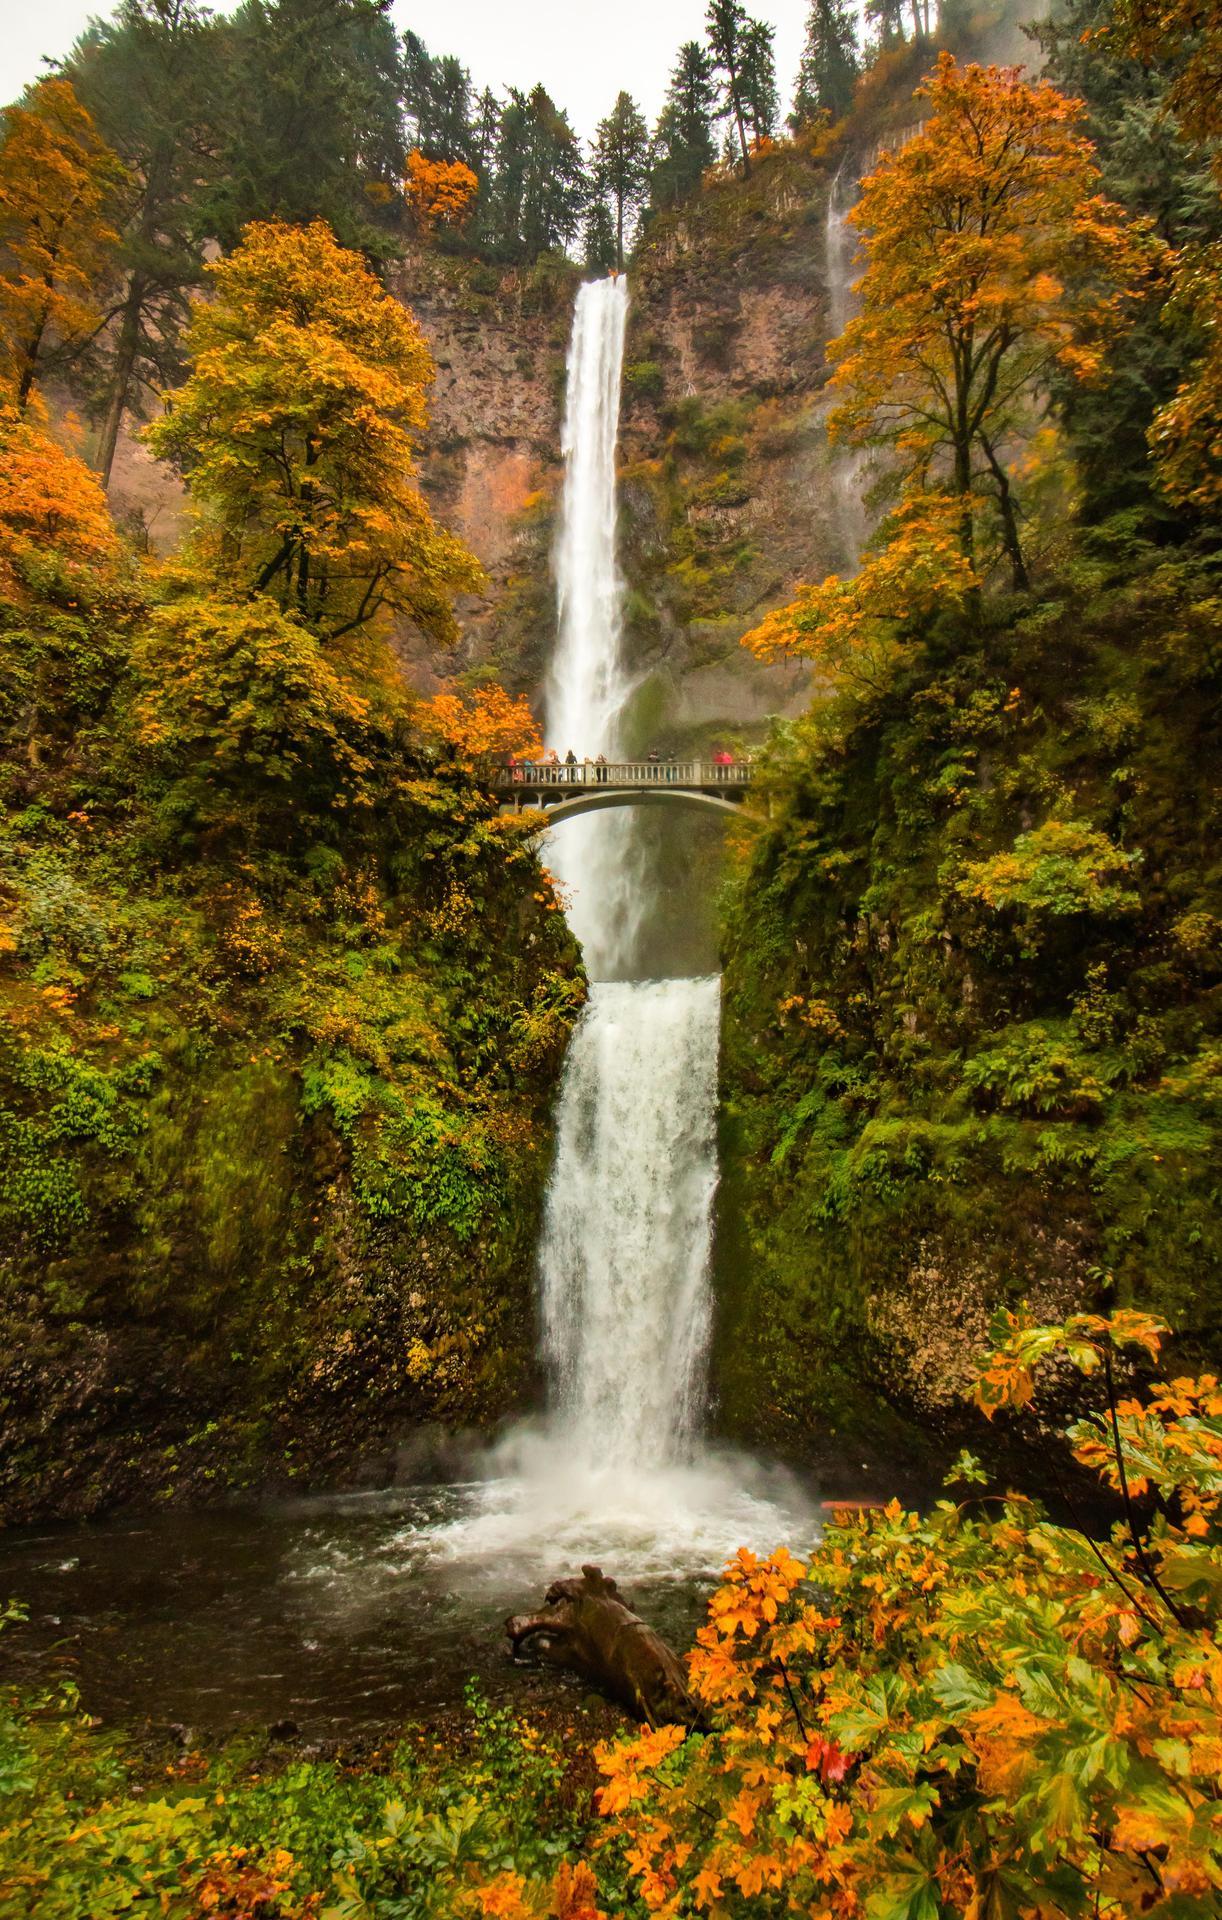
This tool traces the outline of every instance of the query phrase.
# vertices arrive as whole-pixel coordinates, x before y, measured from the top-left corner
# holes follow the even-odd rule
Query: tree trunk
[[[612,1695],[634,1715],[652,1725],[667,1723],[693,1724],[698,1714],[681,1665],[672,1650],[619,1599],[617,1585],[595,1566],[583,1566],[582,1577],[556,1581],[546,1592],[544,1609],[537,1614],[514,1616],[505,1623],[513,1658],[534,1658],[575,1672]]]
[[[998,487],[998,499],[1002,525],[1003,546],[1010,561],[1013,587],[1016,592],[1026,592],[1030,585],[1020,541],[1012,491],[1008,476],[987,439],[982,433],[979,437],[987,462]]]
[[[96,467],[103,486],[108,491],[122,418],[127,406],[139,343],[140,318],[148,283],[142,276],[133,273],[129,281],[115,353],[110,394],[100,433],[96,456]]]
[[[36,327],[22,350],[20,375],[18,385],[18,412],[25,413],[37,373],[38,357],[47,322],[47,310],[45,309]]]
[[[742,154],[744,178],[748,177],[750,168],[749,157],[749,152],[743,113],[736,96],[735,101],[735,116],[739,135]]]

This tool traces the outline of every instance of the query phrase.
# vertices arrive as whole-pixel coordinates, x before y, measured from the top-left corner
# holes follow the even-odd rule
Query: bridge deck
[[[741,761],[726,763],[709,760],[633,761],[600,764],[586,759],[571,766],[563,763],[523,763],[498,769],[494,784],[499,791],[524,802],[538,794],[541,805],[566,800],[582,790],[641,790],[658,789],[715,794],[730,801],[744,797],[752,780],[750,762]]]

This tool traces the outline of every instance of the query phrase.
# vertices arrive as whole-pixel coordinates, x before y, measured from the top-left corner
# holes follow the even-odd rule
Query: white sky
[[[430,7],[413,0],[395,0],[394,17],[400,30],[412,26],[433,53],[455,53],[469,67],[476,85],[531,87],[539,79],[587,139],[623,87],[635,96],[653,125],[678,47],[685,39],[701,37],[706,0],[454,0]],[[39,72],[42,55],[64,56],[90,16],[109,12],[107,5],[88,0],[0,0],[0,102],[12,101]],[[783,112],[788,110],[801,49],[808,0],[757,0],[750,11],[776,25],[776,51]]]

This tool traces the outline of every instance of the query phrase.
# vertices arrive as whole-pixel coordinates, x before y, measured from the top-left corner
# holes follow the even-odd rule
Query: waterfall
[[[739,1455],[712,1452],[701,1436],[710,1323],[720,985],[717,977],[638,979],[637,934],[647,915],[664,909],[636,855],[632,810],[624,807],[567,820],[550,834],[546,858],[564,893],[593,985],[566,1059],[539,1257],[542,1352],[550,1380],[547,1413],[511,1433],[494,1455],[495,1470],[461,1518],[426,1534],[427,1553],[455,1565],[544,1564],[550,1577],[596,1555],[620,1574],[669,1580],[714,1571],[740,1543],[766,1550],[802,1528],[793,1483]],[[583,285],[578,293],[568,363],[563,440],[565,475],[555,555],[559,632],[547,688],[547,739],[561,757],[620,753],[633,682],[621,646],[623,589],[616,555],[616,446],[628,289],[622,277]]]
[[[556,1392],[556,1416],[581,1458],[621,1467],[672,1461],[699,1429],[710,1313],[709,1268],[716,1169],[715,1115],[720,983],[708,978],[597,985],[571,1045],[558,1117],[558,1149],[549,1191],[541,1253],[543,1332]]]
[[[568,359],[562,445],[565,473],[554,562],[559,631],[546,689],[547,739],[561,757],[571,748],[580,758],[615,757],[627,748],[621,729],[632,686],[623,655],[623,587],[616,554],[616,459],[623,352],[628,306],[628,282],[624,276],[584,284],[578,291]],[[592,979],[603,980],[631,978],[638,935],[645,909],[632,812],[621,809],[580,818],[552,839],[547,858],[563,894]]]
[[[829,189],[825,226],[825,270],[829,338],[840,334],[854,313],[853,274],[857,239],[847,220],[853,202],[845,183],[845,162],[841,162]],[[830,476],[837,524],[843,547],[846,573],[856,572],[871,526],[871,519],[864,496],[869,482],[869,458],[863,449],[840,445],[832,448]]]
[[[627,809],[599,812],[556,830],[547,857],[566,894],[594,987],[570,1047],[558,1116],[558,1141],[539,1256],[544,1347],[553,1384],[555,1417],[579,1459],[623,1468],[672,1460],[698,1428],[709,1320],[719,998],[716,979],[632,980],[634,936],[643,913],[660,904],[647,898],[645,871],[634,858],[633,814]],[[565,477],[555,562],[560,627],[548,685],[548,735],[558,752],[613,756],[622,749],[620,727],[632,685],[622,648],[622,584],[616,552],[616,448],[628,287],[623,276],[582,285],[577,298],[568,363],[564,433]]]

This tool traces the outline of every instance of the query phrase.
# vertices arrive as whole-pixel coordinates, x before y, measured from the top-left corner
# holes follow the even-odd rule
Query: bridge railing
[[[685,760],[643,760],[603,763],[587,759],[571,764],[560,762],[520,762],[497,769],[493,782],[498,789],[553,786],[560,787],[629,786],[744,787],[750,783],[751,770],[749,761]]]

